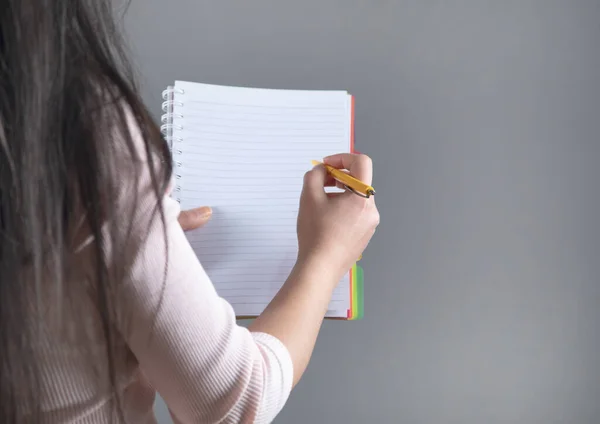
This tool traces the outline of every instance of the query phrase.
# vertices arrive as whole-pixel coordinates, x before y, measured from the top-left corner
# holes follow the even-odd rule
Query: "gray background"
[[[383,221],[363,260],[366,276],[366,319],[357,323],[326,322],[308,371],[275,423],[524,423],[600,423],[600,283],[600,184],[600,1],[318,0],[289,1],[281,0],[134,0],[125,20],[137,63],[140,67],[145,99],[158,117],[161,90],[175,79],[279,88],[348,89],[357,97],[357,148],[375,159],[377,198]],[[165,408],[157,406],[161,422],[170,422]]]

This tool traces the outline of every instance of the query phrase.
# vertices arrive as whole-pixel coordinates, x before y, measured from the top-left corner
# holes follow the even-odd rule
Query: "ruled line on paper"
[[[198,133],[207,134],[232,134],[251,135],[262,132],[274,133],[279,132],[286,134],[296,134],[301,135],[306,132],[313,133],[317,136],[330,136],[342,133],[346,130],[339,125],[325,124],[317,124],[311,123],[311,127],[307,127],[307,122],[298,122],[291,124],[286,124],[280,121],[275,125],[272,123],[267,124],[258,120],[254,121],[252,126],[244,122],[241,126],[239,121],[235,122],[233,120],[228,123],[224,121],[218,123],[211,119],[193,119],[188,116],[185,120],[181,120],[181,124],[187,132],[193,129]]]
[[[206,196],[198,196],[196,201],[200,202],[211,201],[214,208],[219,207],[224,209],[227,208],[231,213],[231,208],[246,208],[254,210],[266,206],[264,205],[275,206],[281,206],[285,205],[290,207],[297,206],[298,202],[299,201],[293,202],[287,200],[283,200],[279,201],[270,199],[265,199],[261,204],[245,203],[240,203],[239,201],[236,203],[225,202],[225,201],[216,203]],[[226,186],[227,187],[237,187],[236,185]],[[199,203],[195,206],[201,206]]]
[[[244,103],[226,102],[214,100],[200,100],[196,99],[189,102],[195,104],[208,104],[212,106],[239,107],[246,107],[254,109],[259,108],[275,108],[271,105],[265,104],[259,100],[258,98],[256,102],[248,103]],[[277,108],[294,109],[305,109],[309,111],[324,110],[336,110],[336,108],[329,104],[325,104],[311,103],[312,104],[300,105],[278,105]]]
[[[258,115],[272,114],[279,115],[283,114],[306,115],[321,116],[319,117],[330,116],[335,116],[337,117],[341,115],[339,111],[336,107],[328,106],[309,105],[303,106],[275,105],[268,105],[256,103],[254,104],[244,104],[209,102],[200,102],[192,100],[186,102],[188,110],[196,111],[219,112],[231,113],[238,111],[246,115]]]
[[[249,152],[253,151],[258,154],[258,150],[269,157],[276,156],[289,156],[289,152],[295,152],[306,155],[322,151],[332,151],[335,147],[335,140],[331,137],[321,137],[317,138],[301,137],[298,140],[291,138],[286,141],[289,146],[285,152],[269,149],[268,148],[278,144],[279,139],[268,140],[269,142],[261,137],[260,141],[250,145],[245,142],[246,138],[243,136],[236,137],[206,136],[203,137],[196,132],[185,139],[185,144],[179,144],[179,147],[193,152],[195,148],[198,153],[202,153],[206,150],[217,149],[229,150],[225,155],[237,153],[235,151]],[[305,140],[310,140],[314,147],[313,151],[307,152],[302,146],[309,143]]]

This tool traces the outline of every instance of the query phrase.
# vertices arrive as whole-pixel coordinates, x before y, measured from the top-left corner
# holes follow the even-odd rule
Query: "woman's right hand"
[[[350,192],[329,194],[324,191],[325,186],[332,186],[336,183],[321,164],[306,173],[300,203],[300,210],[298,220],[299,262],[308,262],[322,272],[327,271],[332,273],[331,277],[336,283],[348,271],[361,255],[374,233],[380,218],[372,195],[368,200]],[[373,166],[370,158],[361,154],[339,154],[325,158],[323,162],[335,168],[347,170],[349,174],[369,185],[372,185]]]

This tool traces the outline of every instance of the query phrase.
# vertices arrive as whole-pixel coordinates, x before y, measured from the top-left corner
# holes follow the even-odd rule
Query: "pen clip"
[[[359,196],[367,199],[371,197],[370,196],[374,194],[374,192],[370,190],[365,194],[361,193],[350,187],[344,184],[343,186],[349,191]]]

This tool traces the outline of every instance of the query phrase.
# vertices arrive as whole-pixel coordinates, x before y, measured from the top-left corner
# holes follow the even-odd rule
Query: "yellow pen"
[[[346,189],[362,197],[367,198],[375,194],[375,189],[359,180],[327,164],[323,164],[329,173],[334,179],[343,184]],[[321,162],[314,160],[312,162],[313,166],[316,166],[322,164]]]

